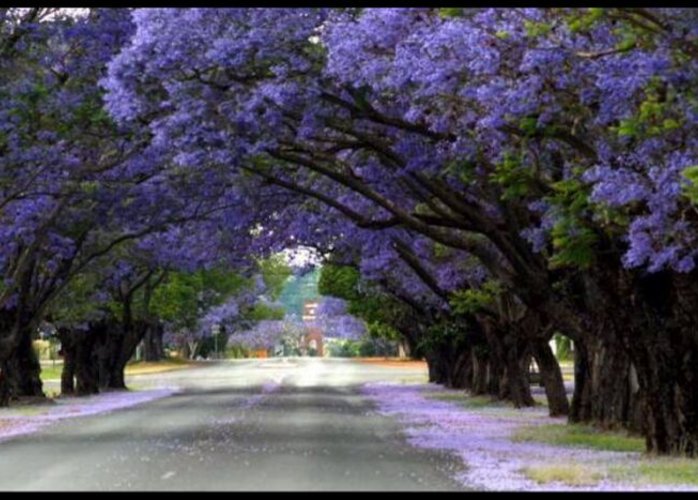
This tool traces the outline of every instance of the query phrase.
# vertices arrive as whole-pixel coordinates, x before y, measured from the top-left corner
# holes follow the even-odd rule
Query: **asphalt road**
[[[434,451],[415,448],[408,445],[397,420],[376,413],[371,403],[360,394],[360,385],[367,381],[419,379],[423,374],[417,369],[392,369],[345,360],[308,358],[273,359],[220,362],[208,367],[131,378],[132,387],[176,385],[182,390],[172,396],[107,414],[63,420],[32,434],[0,442],[0,490],[98,490],[102,491],[189,490],[266,490],[457,490],[463,488],[450,477],[460,464],[454,457]]]

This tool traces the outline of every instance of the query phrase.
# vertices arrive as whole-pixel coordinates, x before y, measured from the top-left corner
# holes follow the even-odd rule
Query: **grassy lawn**
[[[651,457],[643,457],[640,462],[626,465],[614,465],[606,468],[600,465],[588,465],[570,462],[563,465],[553,464],[540,464],[526,467],[520,470],[526,477],[540,484],[557,482],[572,486],[594,486],[602,479],[639,486],[646,485],[698,485],[698,460],[683,458]]]
[[[545,465],[524,467],[521,471],[526,477],[540,484],[555,482],[559,482],[571,486],[593,486],[597,484],[599,480],[603,478],[603,474],[583,465],[569,463],[564,465]]]
[[[42,381],[53,380],[59,380],[61,376],[61,373],[63,365],[62,363],[57,363],[55,366],[51,365],[42,365],[40,377],[41,377]]]
[[[428,396],[437,399],[453,402],[464,408],[472,410],[485,410],[506,409],[513,410],[516,415],[516,410],[510,402],[493,399],[489,396],[469,396],[460,391],[452,391],[454,392],[441,393]],[[543,407],[547,407],[547,400],[545,396],[541,395],[534,395],[533,397],[537,405]],[[510,416],[507,412],[506,416]]]
[[[591,426],[566,424],[545,424],[543,425],[529,426],[520,428],[513,436],[513,441],[517,442],[526,441],[532,441],[561,446],[585,447],[593,449],[626,452],[643,452],[645,448],[644,438],[629,436],[623,432],[602,431]]]
[[[508,403],[493,399],[488,396],[466,396],[463,392],[459,391],[455,392],[438,393],[430,396],[436,399],[458,403],[458,405],[468,409],[493,408],[508,408],[512,406]]]
[[[187,368],[197,365],[195,363],[188,360],[184,360],[179,358],[169,358],[165,360],[154,362],[147,362],[143,361],[130,363],[125,370],[125,375],[137,375],[157,373]]]
[[[621,466],[613,467],[609,470],[609,475],[612,479],[625,481],[634,483],[657,484],[683,484],[698,485],[698,460],[685,458],[651,457],[646,457],[638,467]]]
[[[187,360],[183,360],[178,358],[169,358],[165,360],[156,362],[137,362],[129,363],[125,370],[125,375],[137,375],[157,373],[187,368],[195,364]],[[42,381],[55,380],[60,380],[63,365],[58,363],[54,366],[50,364],[42,365],[41,376]]]
[[[567,461],[563,464],[557,463],[532,464],[521,469],[522,473],[528,478],[540,484],[557,483],[578,487],[593,486],[602,480],[625,483],[631,485],[698,485],[698,459],[659,457],[638,454],[638,458],[621,462],[619,464],[597,463],[590,464]],[[492,399],[486,396],[467,396],[461,391],[449,391],[432,395],[432,398],[456,403],[460,406],[471,411],[485,412],[494,417],[521,417],[523,425],[512,436],[513,442],[538,442],[563,447],[570,447],[621,452],[634,452],[641,454],[645,451],[644,438],[629,435],[622,431],[604,431],[591,426],[560,423],[526,425],[524,415],[512,408],[510,404]]]

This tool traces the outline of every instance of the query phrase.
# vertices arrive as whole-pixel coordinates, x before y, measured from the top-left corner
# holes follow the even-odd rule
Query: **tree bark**
[[[72,332],[65,328],[58,328],[58,337],[61,343],[61,350],[63,358],[63,365],[61,373],[61,395],[73,395],[75,391],[75,387],[74,380],[76,364],[76,352]]]
[[[548,343],[542,339],[532,341],[532,352],[540,370],[541,380],[545,390],[548,403],[550,417],[568,415],[570,409],[563,378],[559,365]]]
[[[23,397],[46,398],[42,388],[43,384],[40,377],[41,366],[33,347],[31,335],[29,331],[21,333],[19,343],[15,352],[8,362],[8,370],[7,374],[11,393],[15,397]]]
[[[83,396],[95,394],[99,392],[98,376],[98,369],[95,360],[96,356],[94,350],[97,338],[89,331],[80,335],[81,338],[77,339],[75,353],[76,365],[75,370],[76,384],[75,391],[77,396]]]
[[[638,430],[632,416],[636,411],[635,407],[639,402],[640,395],[638,387],[633,387],[631,377],[631,359],[627,350],[619,340],[610,334],[611,326],[606,331],[605,338],[592,337],[583,342],[575,341],[575,387],[569,417],[571,423],[584,422],[608,429],[623,428]]]
[[[163,336],[164,332],[162,325],[156,321],[150,322],[143,340],[144,346],[144,360],[150,362],[163,360],[164,358]]]

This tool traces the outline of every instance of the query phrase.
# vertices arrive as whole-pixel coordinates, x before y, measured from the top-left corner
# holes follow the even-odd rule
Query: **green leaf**
[[[688,167],[683,170],[682,175],[688,182],[686,182],[682,185],[683,195],[689,199],[693,204],[698,204],[698,165]]]

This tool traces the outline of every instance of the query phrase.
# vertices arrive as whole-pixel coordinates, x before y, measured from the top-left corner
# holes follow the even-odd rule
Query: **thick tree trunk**
[[[545,390],[548,403],[550,417],[568,415],[570,409],[563,378],[559,365],[548,343],[542,339],[532,341],[532,352],[540,370],[541,380]]]
[[[606,338],[590,338],[585,342],[575,342],[575,388],[570,413],[570,421],[590,423],[607,429],[622,428],[638,430],[634,416],[638,411],[637,406],[640,402],[639,387],[633,383],[632,364],[628,351],[618,339],[612,337],[610,325],[606,331]]]
[[[58,331],[58,336],[61,343],[61,350],[63,358],[63,365],[61,375],[61,395],[73,395],[75,391],[74,379],[76,366],[76,352],[74,340],[72,332],[64,328],[60,328]]]
[[[431,383],[444,384],[447,378],[445,372],[445,367],[443,362],[437,354],[433,350],[425,353],[425,358],[427,362],[429,381]]]
[[[150,362],[163,360],[164,358],[163,336],[164,332],[163,327],[156,321],[150,322],[143,340],[144,346],[144,360]]]
[[[99,386],[104,389],[115,389],[122,390],[126,388],[124,372],[125,368],[145,334],[145,324],[140,322],[130,322],[126,325],[117,323],[101,324],[100,341],[97,351],[99,362]]]
[[[45,395],[42,389],[42,382],[40,376],[41,366],[33,347],[31,335],[29,331],[21,333],[19,343],[13,356],[9,359],[7,376],[8,375],[10,391],[13,397],[23,397],[44,398]]]
[[[531,394],[527,366],[523,367],[526,356],[522,351],[522,342],[515,338],[505,340],[506,378],[508,385],[508,399],[513,403],[516,408],[535,406],[535,401]]]
[[[512,402],[515,407],[527,407],[536,405],[531,393],[528,377],[528,368],[525,364],[525,359],[529,355],[526,351],[526,341],[521,339],[512,328],[489,324],[485,327],[489,353],[496,379],[492,382],[491,389],[496,390],[496,398]]]
[[[661,334],[654,334],[654,342],[646,341],[633,347],[634,360],[637,364],[638,381],[645,391],[645,431],[647,450],[652,453],[694,456],[698,455],[698,398],[696,384],[698,380],[698,350],[696,346],[682,345],[679,341],[673,346],[671,340],[660,338]]]
[[[488,393],[489,385],[489,376],[490,372],[489,367],[489,361],[488,357],[478,354],[477,350],[473,349],[471,353],[471,361],[473,377],[472,384],[472,391],[473,395],[482,395]]]
[[[95,394],[99,392],[98,377],[98,369],[95,362],[95,354],[94,350],[96,341],[95,336],[90,332],[86,333],[76,343],[75,355],[76,359],[76,366],[75,370],[76,384],[75,393],[80,396]]]
[[[447,380],[445,384],[447,388],[462,389],[467,389],[472,391],[472,384],[473,374],[471,361],[472,359],[470,350],[462,348],[449,353],[447,365]]]
[[[5,361],[0,362],[0,407],[6,407],[9,405],[10,397],[9,384],[7,378],[7,373],[8,369],[6,360]]]
[[[591,373],[589,355],[583,342],[575,341],[574,360],[574,386],[573,395],[570,407],[569,419],[570,423],[590,422],[592,413],[591,408],[591,392],[592,388]]]
[[[637,376],[637,381],[644,396],[643,425],[648,451],[652,453],[691,456],[698,455],[698,338],[698,272],[690,275],[672,275],[665,272],[642,277],[636,282],[637,294],[633,297],[635,306],[642,306],[642,313],[635,312],[636,323],[629,346],[629,350]]]

